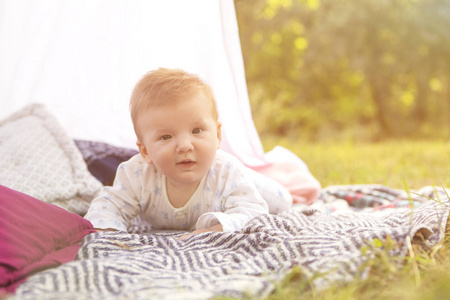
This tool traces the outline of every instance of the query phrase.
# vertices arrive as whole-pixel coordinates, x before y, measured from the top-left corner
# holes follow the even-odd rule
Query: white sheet
[[[0,79],[0,119],[29,103],[38,102],[46,104],[73,137],[107,142],[120,146],[135,147],[135,139],[128,113],[128,102],[130,93],[135,83],[145,72],[158,67],[181,68],[198,74],[213,87],[217,99],[224,130],[224,148],[240,156],[250,165],[264,164],[263,150],[253,123],[248,102],[244,71],[233,1],[227,0],[218,1],[204,0],[189,1],[179,0],[162,1],[56,0],[37,1],[17,0],[0,0],[0,38],[1,42]]]
[[[222,149],[235,155],[247,165],[253,168],[262,168],[269,165],[252,119],[248,97],[234,5],[233,0],[114,0],[0,0],[0,119],[30,103],[37,102],[44,103],[73,138],[107,142],[117,146],[135,148],[135,137],[129,116],[128,103],[131,91],[138,79],[146,72],[157,67],[180,68],[198,75],[211,85],[215,94],[222,123],[223,144]],[[294,164],[301,165],[301,159],[295,158]],[[314,182],[313,189],[318,191],[318,183]],[[300,171],[309,173],[304,165]],[[274,161],[286,159],[280,156]]]

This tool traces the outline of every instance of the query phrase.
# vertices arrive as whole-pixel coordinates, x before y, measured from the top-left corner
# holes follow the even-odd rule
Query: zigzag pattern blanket
[[[110,232],[89,234],[84,240],[76,260],[56,268],[40,272],[19,287],[13,299],[210,299],[217,296],[264,298],[274,289],[274,285],[298,265],[316,288],[324,288],[337,282],[348,282],[356,276],[369,276],[361,267],[371,254],[371,246],[378,240],[392,239],[396,244],[390,254],[400,257],[407,255],[409,240],[428,249],[443,240],[450,202],[445,190],[422,189],[417,195],[376,185],[363,186],[340,186],[325,188],[317,204],[307,207],[296,207],[279,215],[266,215],[253,219],[240,232],[228,233],[217,232],[200,234],[184,240],[176,239],[183,232],[162,232],[140,233]],[[142,231],[141,227],[134,231]]]

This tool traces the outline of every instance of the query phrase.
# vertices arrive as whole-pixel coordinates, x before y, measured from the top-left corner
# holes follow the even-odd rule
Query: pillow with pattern
[[[97,179],[90,174],[80,152],[72,139],[61,126],[54,116],[50,114],[42,104],[31,104],[10,116],[0,121],[0,184],[29,195],[43,201],[57,205],[69,211],[82,215],[86,213],[91,201],[103,186]]]

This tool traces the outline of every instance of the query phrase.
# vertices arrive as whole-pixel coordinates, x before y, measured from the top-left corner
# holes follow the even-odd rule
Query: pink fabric
[[[30,275],[38,271],[57,266],[75,259],[82,238],[88,233],[95,232],[91,223],[83,218],[51,204],[46,203],[27,195],[0,185],[0,293],[5,291],[10,293],[14,292],[19,283],[23,282]]]
[[[294,203],[310,204],[314,202],[319,195],[321,187],[319,181],[310,173],[306,164],[292,152],[282,147],[278,146],[265,155],[266,163],[265,165],[256,167],[250,166],[249,167],[277,181],[289,190],[292,196]]]

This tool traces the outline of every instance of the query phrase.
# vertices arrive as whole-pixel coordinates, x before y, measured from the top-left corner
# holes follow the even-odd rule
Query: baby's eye
[[[201,128],[196,128],[192,130],[192,133],[195,134],[199,134],[203,131],[202,130]]]
[[[169,135],[164,135],[160,137],[160,139],[165,141],[170,139],[172,137]]]

